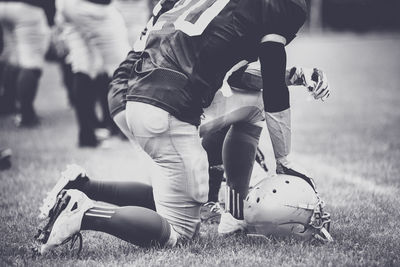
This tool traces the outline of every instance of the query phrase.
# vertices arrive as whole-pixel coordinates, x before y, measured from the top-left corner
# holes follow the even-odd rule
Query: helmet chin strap
[[[324,227],[320,229],[320,233],[316,234],[315,237],[316,239],[326,242],[332,242],[334,241],[331,235],[325,227]]]
[[[331,221],[329,213],[322,211],[325,205],[324,201],[317,195],[319,201],[314,211],[314,213],[311,220],[310,225],[310,226],[319,231],[313,236],[317,239],[326,242],[333,242],[333,239],[330,233],[329,234],[330,229],[330,225]]]

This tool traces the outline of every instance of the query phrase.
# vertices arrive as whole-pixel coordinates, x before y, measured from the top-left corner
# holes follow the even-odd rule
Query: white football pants
[[[4,36],[4,50],[2,54],[3,60],[13,63],[24,68],[36,68],[41,69],[44,63],[44,56],[48,48],[50,37],[50,32],[45,13],[41,8],[21,2],[0,2],[0,22],[3,28]]]
[[[204,110],[204,118],[199,129],[192,125],[178,120],[167,112],[154,106],[138,102],[127,102],[126,111],[119,112],[114,118],[117,124],[135,146],[140,146],[153,160],[159,167],[157,171],[152,173],[151,181],[157,212],[167,220],[182,237],[190,239],[197,233],[200,222],[200,206],[207,200],[208,192],[208,162],[206,153],[201,144],[200,135],[204,135],[238,122],[247,122],[253,124],[260,122],[264,119],[263,104],[261,92],[255,92],[232,90],[231,94],[225,94],[219,89],[210,107]]]
[[[93,78],[105,71],[111,78],[114,71],[125,58],[130,49],[126,26],[121,15],[117,10],[113,3],[107,5],[97,4],[83,0],[57,0],[57,10],[56,21],[63,29],[63,36],[69,51],[68,60],[72,65],[72,69],[74,73],[80,72],[88,75]]]

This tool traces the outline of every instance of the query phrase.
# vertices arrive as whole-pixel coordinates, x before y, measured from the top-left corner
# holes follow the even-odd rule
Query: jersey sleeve
[[[293,40],[297,33],[304,23],[306,19],[307,15],[307,8],[305,0],[261,0],[261,12],[262,35],[264,36],[272,34],[276,34],[282,36],[286,39],[286,45]]]

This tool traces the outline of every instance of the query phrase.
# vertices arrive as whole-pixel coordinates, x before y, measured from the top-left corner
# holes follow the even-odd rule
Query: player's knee
[[[256,122],[241,122],[235,123],[232,127],[231,131],[245,135],[251,137],[258,139],[259,139],[263,128],[261,120]]]

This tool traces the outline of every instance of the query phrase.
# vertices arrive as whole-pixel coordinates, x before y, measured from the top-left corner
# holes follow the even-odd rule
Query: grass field
[[[292,88],[293,154],[314,176],[320,192],[327,205],[326,210],[331,213],[333,222],[331,232],[336,242],[326,244],[310,243],[291,240],[255,239],[241,236],[217,237],[216,225],[204,225],[201,230],[202,238],[180,248],[166,249],[146,249],[138,248],[105,234],[89,232],[84,232],[84,248],[79,259],[72,258],[65,247],[42,257],[33,258],[31,253],[32,237],[36,233],[38,205],[67,163],[75,162],[85,167],[91,176],[101,179],[128,179],[132,177],[146,177],[146,169],[132,151],[127,142],[117,141],[113,149],[77,149],[77,132],[73,112],[67,103],[65,91],[61,87],[58,69],[53,65],[46,66],[36,104],[38,112],[42,118],[42,126],[36,129],[16,129],[11,117],[0,117],[0,144],[13,149],[13,167],[9,170],[0,172],[0,266],[15,265],[71,265],[110,266],[123,265],[152,266],[235,266],[292,266],[327,266],[359,265],[400,266],[400,231],[398,223],[400,216],[400,107],[400,35],[381,34],[375,35],[330,34],[323,36],[305,36],[293,41],[288,50],[289,65],[317,66],[325,70],[328,75],[333,95],[325,104],[309,100],[301,88]],[[267,154],[271,145],[265,140],[262,146]],[[269,166],[273,166],[272,157],[268,155]]]

